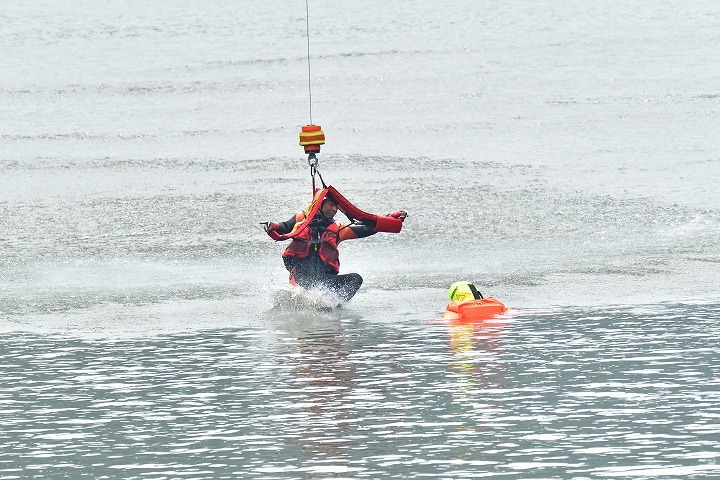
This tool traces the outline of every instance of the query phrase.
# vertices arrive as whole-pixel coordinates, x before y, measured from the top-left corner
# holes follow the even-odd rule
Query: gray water
[[[304,2],[217,2],[40,2],[1,5],[0,242],[0,475],[4,478],[345,478],[412,477],[469,478],[719,478],[718,335],[720,312],[719,82],[720,10],[713,2],[487,2],[310,2],[314,121],[327,132],[319,166],[324,178],[364,210],[382,214],[403,207],[411,213],[400,235],[382,234],[341,245],[342,271],[361,273],[366,281],[355,299],[334,313],[273,308],[274,293],[288,280],[279,257],[284,246],[265,237],[258,222],[285,219],[310,201],[310,172],[296,140],[300,126],[309,122]],[[450,324],[440,319],[450,282],[469,279],[512,308],[509,314],[485,323]]]
[[[350,315],[266,317],[254,327],[196,332],[131,340],[113,339],[93,340],[34,334],[3,335],[2,458],[2,478],[239,478],[376,478],[384,476],[461,478],[482,477],[513,478],[712,478],[719,475],[720,383],[717,376],[718,306],[677,305],[650,312],[643,308],[567,309],[562,312],[525,313],[480,324],[408,321],[391,324]]]

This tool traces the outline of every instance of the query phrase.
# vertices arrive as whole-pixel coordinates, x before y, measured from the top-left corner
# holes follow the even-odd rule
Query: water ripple
[[[711,478],[717,474],[720,393],[718,349],[714,342],[720,310],[715,306],[667,305],[659,309],[576,310],[542,315],[527,313],[479,325],[417,322],[378,324],[352,318],[336,323],[331,319],[297,324],[291,317],[279,316],[274,325],[134,340],[89,340],[27,334],[2,339],[0,398],[2,455],[23,469],[0,463],[2,476],[19,478],[31,471],[35,478],[86,477],[160,478],[164,477],[231,478],[239,472],[250,478],[354,477],[371,478],[381,475],[471,477],[525,478],[529,471],[547,478],[586,477],[676,477]]]

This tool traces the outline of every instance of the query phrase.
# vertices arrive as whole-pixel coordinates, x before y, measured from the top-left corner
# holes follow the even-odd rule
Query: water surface
[[[1,95],[4,121],[0,126],[0,466],[2,478],[563,478],[718,478],[718,349],[720,230],[717,58],[720,10],[710,1],[657,3],[484,1],[310,4],[314,122],[322,125],[328,139],[319,160],[323,177],[364,210],[380,214],[403,208],[411,212],[401,235],[379,235],[342,245],[342,272],[359,272],[366,281],[353,302],[335,313],[273,309],[273,296],[288,279],[279,257],[285,245],[268,240],[258,222],[286,219],[311,199],[308,165],[297,144],[298,127],[308,122],[305,2],[91,2],[81,0],[7,5],[0,10]],[[447,286],[465,278],[512,307],[509,315],[485,324],[453,325],[441,320]]]

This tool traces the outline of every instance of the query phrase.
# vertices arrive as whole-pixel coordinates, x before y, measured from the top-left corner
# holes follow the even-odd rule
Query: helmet
[[[451,285],[448,291],[448,296],[451,301],[465,301],[482,298],[482,296],[473,283],[465,281],[458,281]]]

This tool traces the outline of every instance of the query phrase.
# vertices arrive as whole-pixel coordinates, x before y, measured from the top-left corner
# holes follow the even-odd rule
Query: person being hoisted
[[[325,140],[324,133],[319,125],[305,125],[300,134],[300,144],[308,155],[308,162],[310,166],[314,198],[306,210],[298,213],[285,222],[261,222],[267,234],[275,240],[292,240],[282,255],[285,266],[290,273],[290,283],[307,289],[325,289],[334,293],[344,302],[350,300],[361,286],[363,279],[358,273],[339,274],[340,267],[338,245],[345,240],[367,237],[378,232],[399,233],[407,214],[403,209],[384,216],[369,214],[359,209],[342,196],[333,186],[326,186],[318,169],[318,160],[316,156]],[[351,224],[342,224],[333,220],[339,209],[350,219]],[[320,179],[324,188],[315,189],[315,178],[316,174]]]
[[[339,274],[340,267],[338,246],[342,241],[370,236],[380,231],[399,232],[403,221],[407,216],[407,211],[400,210],[383,217],[367,214],[358,210],[330,186],[319,191],[306,211],[299,212],[286,222],[264,222],[264,229],[273,238],[277,240],[292,239],[282,256],[285,266],[290,273],[290,283],[308,289],[325,289],[334,293],[344,302],[350,300],[359,289],[363,281],[362,277],[357,273]],[[338,211],[339,203],[343,204],[345,213],[351,218],[366,216],[365,220],[348,224],[337,223],[334,218]]]

